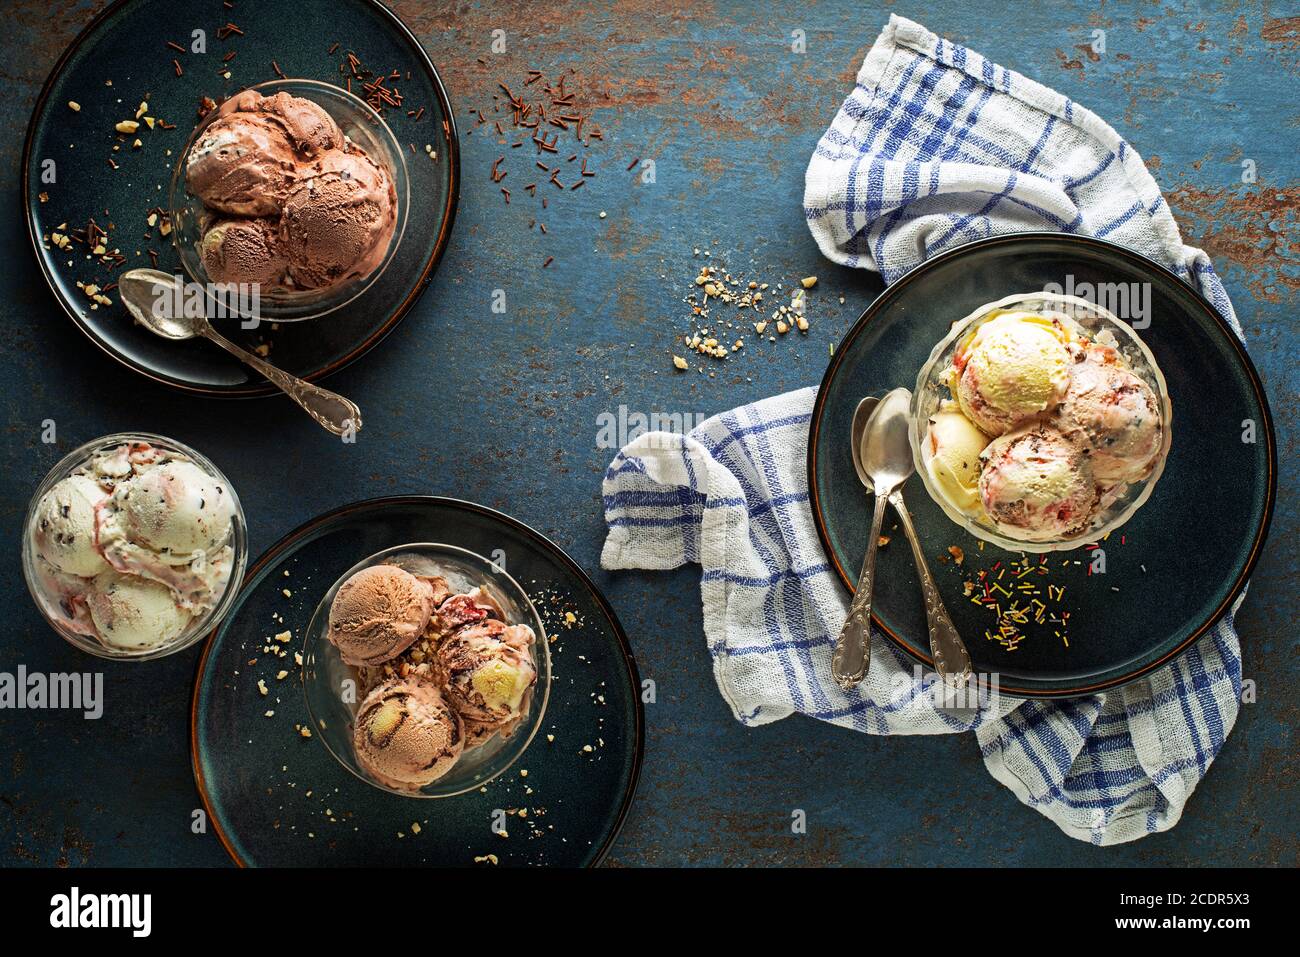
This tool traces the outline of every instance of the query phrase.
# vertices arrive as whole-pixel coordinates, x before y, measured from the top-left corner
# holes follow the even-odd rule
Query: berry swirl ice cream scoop
[[[982,454],[983,465],[979,482],[980,497],[984,509],[997,525],[1017,538],[1027,541],[1050,540],[1078,534],[1086,528],[1098,504],[1098,493],[1089,463],[1082,450],[1053,427],[1040,424],[994,439]]]
[[[1140,378],[1121,364],[1113,350],[1094,346],[1072,369],[1070,386],[1054,418],[1054,425],[1086,451],[1095,479],[1104,486],[1138,481],[1149,473],[1161,448],[1163,428],[1157,399],[1151,388]]]

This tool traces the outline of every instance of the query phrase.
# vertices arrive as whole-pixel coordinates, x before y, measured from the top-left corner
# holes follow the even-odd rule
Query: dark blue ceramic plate
[[[1244,586],[1264,540],[1276,492],[1276,443],[1262,383],[1238,340],[1209,304],[1176,276],[1137,254],[1105,241],[1062,234],[1030,233],[984,239],[938,256],[906,275],[876,299],[837,348],[822,383],[812,417],[808,458],[813,512],[822,542],[842,580],[852,589],[865,549],[871,503],[854,475],[848,438],[853,411],[862,397],[914,384],[920,368],[952,322],[988,302],[1053,283],[1144,283],[1150,290],[1151,326],[1138,332],[1154,354],[1168,384],[1173,410],[1173,441],[1166,467],[1149,501],[1103,544],[1105,573],[1090,574],[1097,556],[1085,550],[1027,556],[1049,570],[1021,578],[1009,567],[1022,556],[979,541],[947,518],[914,475],[905,486],[906,499],[944,599],[979,671],[998,674],[1002,692],[1033,697],[1069,697],[1123,684],[1151,670],[1183,650],[1221,616]],[[885,523],[892,540],[879,554],[873,618],[883,632],[917,661],[931,665],[920,586],[907,545],[890,511]],[[1013,651],[987,636],[997,615],[972,601],[963,584],[982,570],[1009,594],[993,593],[1001,602],[1033,607],[1020,584],[1031,582],[1050,615],[1070,614],[1063,637],[1052,623],[1028,625]],[[955,563],[948,546],[962,549],[963,565]],[[1242,439],[1252,422],[1254,442]]]
[[[384,116],[406,153],[411,199],[410,217],[397,253],[383,275],[353,304],[320,320],[283,325],[267,335],[274,363],[306,379],[317,379],[346,365],[380,342],[409,311],[429,282],[448,240],[458,199],[459,155],[452,108],[437,72],[416,38],[393,14],[375,0],[333,0],[308,4],[239,4],[228,10],[214,0],[118,0],[98,15],[58,61],[39,96],[27,134],[23,158],[23,189],[30,236],[43,272],[62,308],[88,337],[117,360],[155,380],[187,391],[220,396],[255,396],[277,392],[264,379],[208,342],[166,342],[135,326],[120,302],[94,310],[77,282],[106,286],[124,269],[151,265],[148,249],[157,252],[158,269],[181,271],[172,243],[146,224],[149,209],[166,206],[172,171],[196,121],[201,96],[217,99],[277,76],[272,60],[286,76],[346,84],[339,65],[350,50],[373,72],[401,71],[389,84],[403,93],[403,107],[386,109]],[[119,249],[126,260],[116,270],[89,260],[84,245],[63,252],[43,240],[62,224],[83,229],[92,216],[101,229],[114,224],[106,246]],[[147,96],[151,114],[177,126],[171,130],[140,128],[140,149],[119,143],[114,124],[131,118]],[[179,52],[165,45],[169,41],[187,49],[194,30],[206,31],[206,53]],[[264,332],[246,333],[233,323],[222,323],[222,331],[250,346],[261,342]],[[242,31],[220,37],[228,20]],[[423,151],[427,143],[439,152],[436,163]],[[418,121],[405,111],[425,108]],[[54,182],[46,181],[52,160]],[[184,72],[177,77],[173,58]]]
[[[644,720],[636,665],[618,619],[591,581],[563,551],[529,527],[491,509],[447,498],[412,496],[358,502],[310,521],[276,544],[251,568],[232,613],[209,639],[199,663],[192,708],[192,757],[196,781],[213,827],[235,862],[250,866],[405,865],[472,866],[493,854],[500,865],[584,866],[599,863],[615,838],[633,797],[642,756]],[[480,791],[438,800],[397,797],[363,782],[337,763],[319,740],[300,737],[295,728],[309,722],[298,666],[263,651],[274,634],[292,630],[291,651],[302,648],[302,633],[322,595],[353,563],[386,547],[418,540],[464,547],[501,563],[530,595],[552,640],[552,691],[541,729],[516,764]],[[504,839],[491,829],[496,811],[509,811]]]

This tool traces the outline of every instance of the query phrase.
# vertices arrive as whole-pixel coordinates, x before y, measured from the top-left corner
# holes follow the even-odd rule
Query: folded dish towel
[[[701,565],[705,637],[718,685],[738,721],[757,726],[797,712],[874,734],[974,732],[989,773],[1072,837],[1101,845],[1128,841],[1172,827],[1235,723],[1240,693],[1240,649],[1230,613],[1174,663],[1118,690],[1067,701],[993,700],[987,708],[963,712],[938,709],[905,656],[880,634],[873,634],[871,671],[863,685],[846,693],[830,679],[831,652],[849,601],[820,548],[807,496],[806,446],[814,389],[804,389],[715,416],[687,435],[643,434],[620,452],[605,474],[603,496],[609,532],[601,560],[606,568],[670,569],[691,561]],[[937,251],[994,233],[1049,228],[1111,238],[1170,267],[1198,286],[1240,333],[1228,299],[1203,252],[1183,245],[1177,226],[1142,161],[1107,124],[1069,99],[895,16],[867,55],[853,90],[819,144],[807,172],[806,216],[823,253],[839,263],[878,270],[890,282]]]

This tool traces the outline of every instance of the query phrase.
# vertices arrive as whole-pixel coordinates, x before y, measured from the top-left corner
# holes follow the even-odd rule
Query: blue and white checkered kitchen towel
[[[602,492],[609,532],[601,560],[606,568],[672,569],[690,561],[701,564],[704,631],[718,686],[739,721],[756,726],[797,712],[874,734],[975,732],[986,765],[995,778],[1073,837],[1105,846],[1171,828],[1234,725],[1240,693],[1240,651],[1231,613],[1175,662],[1118,690],[1063,702],[994,699],[985,709],[962,712],[938,709],[908,660],[879,634],[873,635],[872,666],[863,685],[844,692],[830,679],[831,652],[849,601],[820,548],[809,505],[805,459],[814,389],[803,389],[713,417],[685,436],[655,431],[638,437],[619,453],[606,473]],[[1107,124],[1069,99],[894,16],[866,58],[853,90],[819,144],[807,171],[805,207],[811,230],[824,253],[836,262],[878,270],[891,282],[937,251],[994,233],[1049,228],[1111,238],[1171,267],[1199,287],[1240,332],[1226,295],[1203,252],[1183,245],[1176,223],[1143,162]]]

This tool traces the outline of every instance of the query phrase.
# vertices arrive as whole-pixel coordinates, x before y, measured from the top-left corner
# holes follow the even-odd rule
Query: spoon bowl
[[[862,447],[869,418],[880,400],[874,396],[867,396],[861,400],[855,410],[851,427],[851,443],[852,459],[855,471],[862,484],[869,489],[874,489],[874,484],[866,472],[862,458]]]
[[[141,325],[163,338],[179,341],[200,336],[198,324],[207,322],[201,317],[185,317],[183,308],[176,317],[171,314],[175,310],[158,308],[161,300],[169,299],[173,302],[178,301],[175,293],[179,278],[155,269],[131,269],[119,278],[119,293],[122,301],[135,320]]]
[[[910,439],[910,391],[904,387],[891,391],[881,398],[870,415],[860,445],[859,454],[862,461],[862,472],[866,474],[877,494],[887,495],[906,480],[914,470]]]

